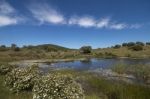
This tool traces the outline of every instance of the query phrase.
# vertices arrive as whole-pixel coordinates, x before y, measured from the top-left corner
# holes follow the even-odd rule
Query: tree
[[[18,47],[14,48],[14,51],[20,51],[20,49],[21,48]]]
[[[122,46],[120,45],[116,45],[112,48],[120,48]]]
[[[11,49],[14,49],[18,46],[16,44],[11,44]]]
[[[86,54],[91,53],[92,49],[92,47],[90,46],[84,46],[80,48],[80,52],[84,54]]]
[[[130,42],[126,45],[129,47],[136,45],[134,42]]]
[[[131,49],[135,51],[138,51],[143,50],[143,46],[139,45],[135,45],[129,48],[130,49]]]
[[[129,44],[127,43],[122,43],[122,46],[125,47]]]
[[[5,45],[1,45],[0,47],[2,48],[6,48],[6,46]]]
[[[146,42],[146,45],[150,45],[150,42]]]
[[[142,46],[146,45],[142,42],[138,42],[140,41],[136,42],[136,45],[140,45]]]
[[[6,46],[5,45],[1,45],[0,47],[0,51],[4,51],[8,50]]]

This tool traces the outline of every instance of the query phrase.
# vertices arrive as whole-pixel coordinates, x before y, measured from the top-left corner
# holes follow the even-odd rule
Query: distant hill
[[[40,45],[32,46],[30,45],[23,48],[33,49],[37,49],[49,51],[64,51],[71,50],[71,49],[57,45],[51,44],[44,44]]]

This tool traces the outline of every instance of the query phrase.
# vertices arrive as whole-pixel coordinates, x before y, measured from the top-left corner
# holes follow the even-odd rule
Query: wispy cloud
[[[79,26],[87,28],[92,27],[99,28],[114,29],[119,30],[123,29],[128,28],[128,25],[124,23],[120,23],[112,21],[109,17],[102,18],[99,20],[100,19],[96,19],[92,17],[87,16],[85,17],[73,16],[75,17],[71,17],[68,21],[68,24],[71,25],[79,25]],[[132,26],[132,28],[136,28],[134,27]]]
[[[65,19],[63,15],[53,8],[46,4],[34,4],[30,6],[29,9],[33,15],[35,19],[36,18],[39,22],[40,21],[41,24],[45,23],[46,21],[46,23],[57,24],[64,24],[65,23]]]
[[[85,15],[81,16],[77,15],[73,16],[69,16],[65,17],[61,12],[57,10],[53,7],[52,6],[47,4],[48,3],[34,3],[29,6],[28,7],[29,12],[30,10],[31,17],[30,17],[27,18],[26,16],[22,17],[18,16],[18,11],[7,2],[4,0],[0,0],[0,27],[5,26],[11,25],[15,25],[25,21],[28,20],[31,22],[29,24],[33,23],[38,21],[40,25],[47,24],[53,24],[57,25],[61,24],[65,25],[69,25],[73,26],[74,25],[85,28],[89,28],[104,29],[102,28],[109,29],[121,30],[124,29],[137,29],[143,26],[140,24],[129,24],[122,22],[117,22],[116,20],[114,21],[113,19],[109,17],[97,18],[93,16],[89,15]],[[20,12],[19,14],[21,14]]]
[[[75,16],[71,17],[68,21],[69,25],[78,25],[82,27],[88,28],[89,27],[95,27],[96,26],[96,22],[94,18],[88,16],[80,17]]]
[[[15,9],[8,3],[4,1],[0,1],[0,13],[3,14],[10,14],[15,12]]]
[[[22,19],[23,18],[21,18],[16,15],[16,11],[10,4],[5,1],[0,1],[0,27],[5,26],[18,24]]]
[[[142,24],[133,24],[129,26],[131,27],[129,28],[133,29],[137,29],[143,26]]]
[[[4,26],[17,24],[18,20],[16,18],[12,18],[7,16],[0,16],[0,27]]]
[[[115,24],[112,24],[107,28],[119,30],[124,29],[128,27],[128,25],[123,23],[119,23]]]
[[[110,22],[110,18],[102,18],[101,20],[97,22],[97,28],[105,28],[103,27],[107,28]]]

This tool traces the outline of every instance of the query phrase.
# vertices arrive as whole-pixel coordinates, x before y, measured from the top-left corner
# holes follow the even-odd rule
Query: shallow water
[[[145,65],[150,64],[150,59],[98,59],[92,58],[94,59],[90,59],[85,61],[78,61],[80,60],[76,61],[64,62],[48,63],[39,63],[39,67],[45,71],[49,70],[50,69],[71,69],[84,71],[91,70],[100,69],[98,68],[105,69],[109,69],[113,66],[117,64],[133,65],[141,64]]]

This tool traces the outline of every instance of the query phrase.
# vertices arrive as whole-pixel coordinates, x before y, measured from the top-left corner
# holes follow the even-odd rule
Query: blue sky
[[[43,44],[47,43],[60,45],[71,48],[78,48],[84,45],[90,45],[94,48],[103,47],[107,47],[115,44],[119,44],[123,42],[137,41],[141,41],[145,42],[150,41],[150,0],[0,0],[0,45],[4,44],[9,46],[11,43],[15,43],[20,46],[25,45],[32,45]]]

